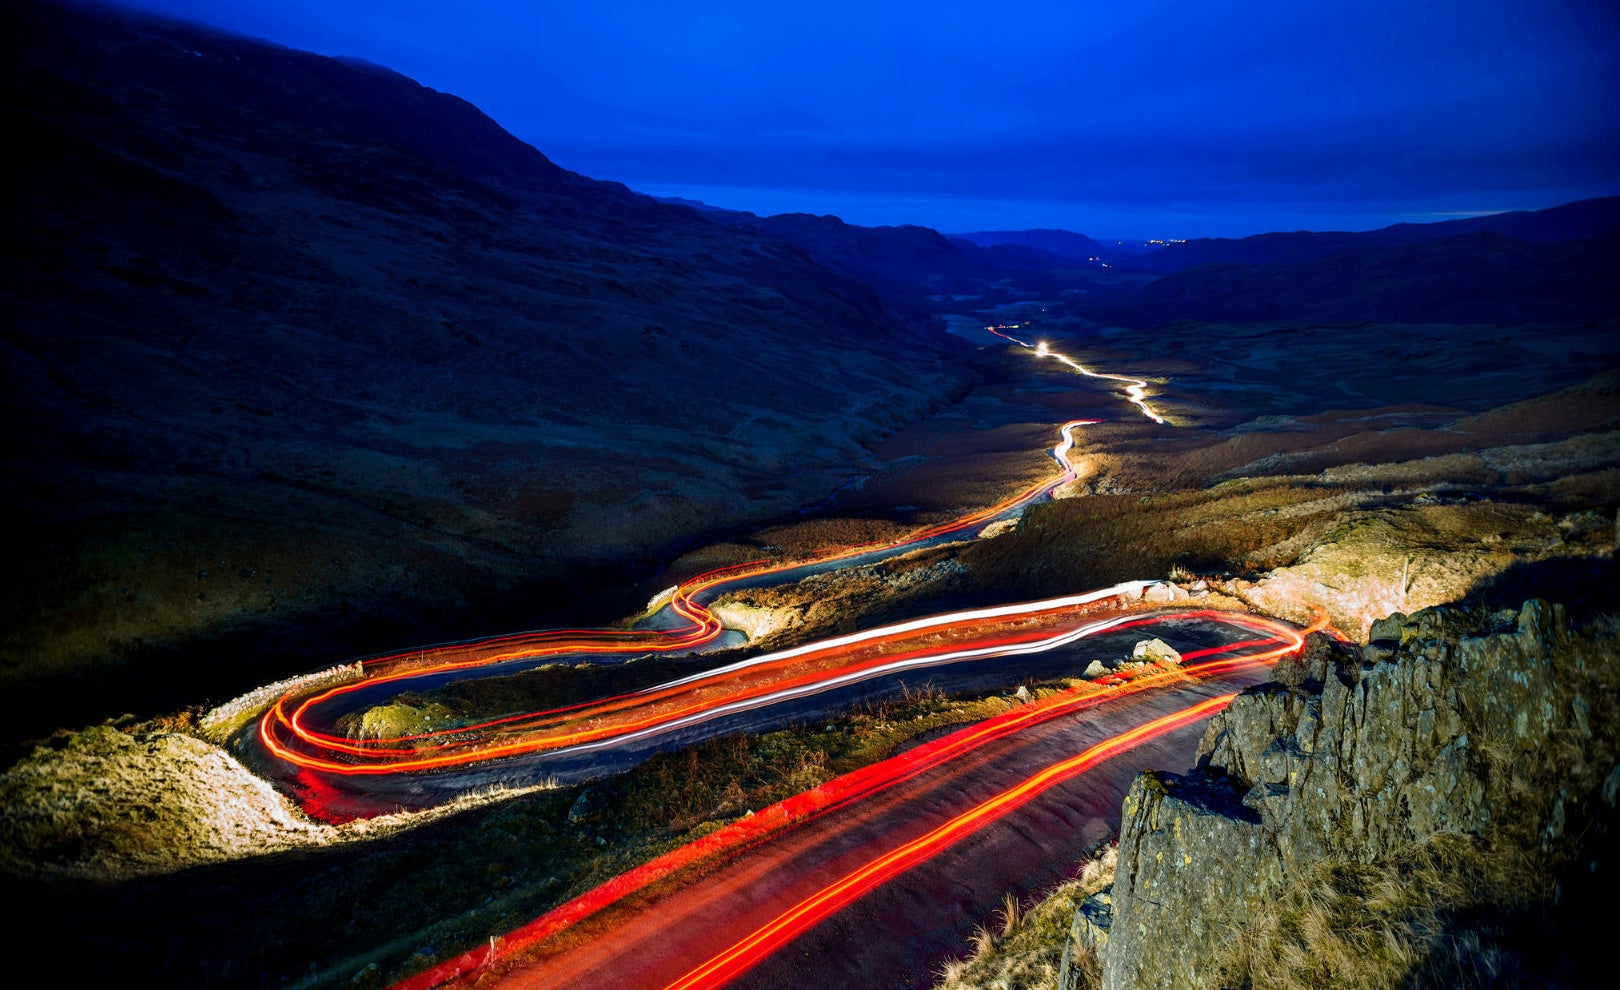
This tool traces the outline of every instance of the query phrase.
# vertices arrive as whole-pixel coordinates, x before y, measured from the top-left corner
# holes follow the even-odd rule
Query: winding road
[[[349,729],[369,709],[461,679],[506,676],[547,663],[700,653],[736,641],[709,607],[727,593],[875,562],[934,544],[973,537],[1077,478],[1071,456],[1078,420],[1061,425],[1051,475],[987,508],[887,543],[841,547],[804,560],[741,562],[688,578],[634,628],[539,631],[457,642],[366,660],[353,680],[283,695],[237,743],[249,762],[331,821],[439,803],[477,787],[596,778],[633,765],[655,751],[801,721],[925,678],[949,689],[1075,675],[1093,659],[1115,659],[1150,634],[1179,649],[1182,663],[1128,667],[932,740],[755,813],[642,865],[483,946],[395,985],[410,990],[474,981],[512,987],[927,986],[935,968],[1009,890],[1028,895],[1063,878],[1080,851],[1108,838],[1125,787],[1144,766],[1185,763],[1205,721],[1242,688],[1266,679],[1270,662],[1302,646],[1304,631],[1262,616],[1215,610],[1151,611],[1142,600],[1154,582],[1140,581],[1058,598],[918,618],[743,659],[632,692],[544,710],[505,713],[396,735],[360,737]],[[988,331],[1088,377],[1116,381],[1145,417],[1165,422],[1146,400],[1147,381],[1093,371],[1041,344],[1032,346],[995,326]]]
[[[1009,889],[1027,894],[1063,879],[1080,851],[1109,838],[1124,791],[1140,769],[1186,759],[1208,717],[1225,706],[1235,691],[1267,679],[1270,661],[1299,647],[1304,633],[1271,620],[1228,613],[1198,613],[1136,620],[1184,647],[1189,662],[1183,669],[1138,668],[1110,681],[1064,691],[919,746],[765,809],[589,891],[503,938],[398,985],[398,990],[423,990],[459,979],[478,980],[493,966],[503,971],[500,986],[602,988],[832,985],[858,987],[928,986],[932,970]]]
[[[344,720],[409,692],[429,691],[458,679],[508,676],[543,664],[585,659],[608,662],[655,654],[693,654],[723,643],[726,629],[707,607],[721,596],[743,588],[786,583],[836,568],[865,565],[942,542],[974,537],[991,523],[1010,518],[1077,476],[1069,457],[1079,420],[1061,425],[1059,442],[1049,452],[1057,468],[1050,476],[989,507],[886,543],[841,547],[801,561],[741,563],[700,574],[680,583],[657,611],[630,630],[544,630],[420,648],[363,662],[362,678],[309,693],[290,692],[271,705],[239,747],[250,764],[299,795],[307,809],[331,821],[441,803],[461,793],[490,786],[584,779],[623,768],[659,749],[800,718],[816,708],[805,699],[846,706],[861,697],[857,685],[890,692],[908,672],[1050,650],[1098,630],[1051,628],[1054,620],[1078,615],[1099,600],[1140,593],[1141,583],[1063,599],[932,617],[772,653],[623,695],[566,707],[516,713],[404,735],[355,738],[343,730]],[[771,718],[737,718],[766,709]]]

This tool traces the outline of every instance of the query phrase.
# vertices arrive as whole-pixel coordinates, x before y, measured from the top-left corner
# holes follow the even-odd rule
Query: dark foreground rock
[[[1537,869],[1549,874],[1578,851],[1584,860],[1613,808],[1603,782],[1615,780],[1611,675],[1613,635],[1573,647],[1559,607],[1532,600],[1515,613],[1442,607],[1376,622],[1366,648],[1314,643],[1303,659],[1279,665],[1279,682],[1248,690],[1211,722],[1191,774],[1143,773],[1123,804],[1118,869],[1108,913],[1091,902],[1076,913],[1060,987],[1076,987],[1079,954],[1097,952],[1106,988],[1216,986],[1249,982],[1230,964],[1238,937],[1327,864],[1349,874],[1381,864],[1413,862],[1413,852],[1443,840],[1487,848],[1520,845],[1540,854]],[[1474,952],[1500,976],[1518,963],[1483,942]],[[1523,890],[1527,902],[1559,890],[1546,875],[1547,891]],[[1579,817],[1587,839],[1569,839]],[[1585,872],[1597,875],[1601,861],[1594,856]],[[1298,935],[1295,947],[1308,954],[1310,944]]]

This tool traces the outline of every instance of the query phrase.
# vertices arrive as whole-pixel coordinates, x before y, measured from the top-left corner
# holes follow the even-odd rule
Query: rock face
[[[1491,613],[1436,607],[1409,617],[1397,614],[1374,625],[1368,645],[1358,651],[1315,641],[1295,669],[1278,671],[1280,681],[1245,692],[1208,726],[1195,771],[1188,774],[1145,773],[1125,797],[1111,921],[1101,929],[1097,911],[1075,918],[1067,954],[1090,948],[1101,955],[1105,988],[1202,986],[1214,977],[1208,969],[1225,940],[1279,894],[1290,879],[1325,857],[1367,864],[1436,832],[1480,834],[1507,799],[1489,789],[1483,753],[1528,753],[1557,735],[1590,735],[1586,700],[1561,700],[1551,663],[1562,610],[1533,600],[1517,611]],[[1067,969],[1059,986],[1073,987],[1074,975]]]

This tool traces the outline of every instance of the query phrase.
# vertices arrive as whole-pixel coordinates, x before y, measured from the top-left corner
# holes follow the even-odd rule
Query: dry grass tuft
[[[1011,937],[1016,931],[1022,919],[1021,903],[1015,893],[1009,892],[1004,895],[1002,907],[1000,914],[1001,919],[1000,930],[1000,937],[1005,938]]]
[[[1007,892],[997,913],[1000,922],[995,930],[981,926],[975,929],[969,940],[967,957],[945,962],[937,972],[936,990],[1045,990],[1055,986],[1074,911],[1084,899],[1112,884],[1116,851],[1110,846],[1088,859],[1076,879],[1060,884],[1026,909],[1015,892]],[[1100,985],[1100,969],[1093,954],[1085,953],[1082,958],[1071,960],[1071,968],[1081,975],[1080,990],[1090,990]]]
[[[1100,990],[1102,983],[1102,964],[1095,950],[1088,948],[1075,953],[1070,960],[1070,972],[1074,990]]]
[[[981,925],[975,929],[970,940],[975,955],[987,955],[995,949],[997,943],[995,933]]]
[[[1468,836],[1436,836],[1386,863],[1360,864],[1332,861],[1320,864],[1242,934],[1231,967],[1223,975],[1223,984],[1268,990],[1335,985],[1373,989],[1403,987],[1455,938],[1448,934],[1449,915],[1514,893],[1505,884],[1509,875],[1487,844]]]

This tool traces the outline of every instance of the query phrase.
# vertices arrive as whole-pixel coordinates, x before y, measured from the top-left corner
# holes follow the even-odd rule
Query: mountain
[[[1205,239],[1176,244],[1122,263],[1133,278],[1092,296],[1085,305],[1087,319],[1131,326],[1153,326],[1176,321],[1415,322],[1501,324],[1532,322],[1574,323],[1620,317],[1620,299],[1613,290],[1620,281],[1620,196],[1576,202],[1544,210],[1501,214],[1428,224],[1402,224],[1363,233],[1331,232],[1268,233],[1238,240]],[[1143,282],[1140,274],[1154,272],[1163,277]]]
[[[907,326],[862,282],[824,267],[784,241],[566,171],[461,100],[364,61],[328,58],[122,10],[27,0],[7,6],[4,108],[12,155],[0,296],[5,308],[0,498],[29,574],[0,599],[0,681],[24,713],[17,734],[129,710],[155,710],[232,691],[364,651],[578,617],[582,600],[605,574],[643,573],[690,541],[793,510],[846,480],[877,436],[936,407],[963,384],[945,341]]]
[[[1169,274],[1126,294],[1096,301],[1087,315],[1092,319],[1132,326],[1153,326],[1176,321],[1256,322],[1277,321],[1343,323],[1364,322],[1489,324],[1574,323],[1620,318],[1620,234],[1560,244],[1530,244],[1490,230],[1476,230],[1438,240],[1358,249],[1286,264],[1210,264]]]
[[[952,293],[983,294],[990,283],[1005,278],[1042,279],[1053,269],[1072,267],[1074,259],[1059,253],[1010,240],[979,243],[969,235],[944,235],[931,228],[915,225],[869,227],[847,223],[837,216],[796,213],[759,216],[750,212],[726,209],[683,197],[658,197],[658,201],[688,207],[714,218],[745,226],[792,243],[822,264],[880,288],[885,297],[900,304],[925,302],[928,297]],[[1081,237],[1066,231],[1037,231],[1043,233]]]
[[[793,213],[764,216],[710,206],[695,201],[666,198],[660,201],[689,207],[706,219],[743,228],[774,238],[803,252],[811,261],[871,286],[895,315],[918,327],[929,326],[929,314],[959,309],[961,298],[972,297],[978,306],[993,306],[997,302],[1027,297],[1031,293],[1055,293],[1072,284],[1063,271],[1075,267],[1069,259],[1018,244],[986,247],[918,225],[870,227],[847,223],[837,216]]]
[[[1122,252],[1118,246],[1105,244],[1084,235],[1068,230],[1039,228],[1020,231],[984,231],[955,234],[954,238],[965,240],[984,247],[994,247],[1008,245],[1033,249],[1074,262],[1094,263],[1100,259],[1110,260],[1130,252]]]
[[[1039,248],[1013,243],[984,245],[956,236],[950,236],[949,241],[969,257],[977,258],[989,266],[1012,272],[1082,267],[1094,268],[1099,266],[1097,262],[1077,262],[1070,258]]]
[[[716,212],[727,213],[736,211],[728,211],[721,207],[717,207],[701,201],[683,197],[650,197],[659,202],[674,205],[682,206],[704,212]]]
[[[931,295],[982,292],[985,282],[1006,275],[1005,271],[978,254],[970,254],[934,229],[912,225],[868,227],[848,224],[837,217],[795,213],[759,218],[751,223],[754,229],[796,245],[815,261],[868,283],[899,305],[922,306]]]
[[[1172,244],[1129,261],[1132,270],[1170,273],[1210,264],[1289,264],[1306,262],[1364,250],[1373,250],[1433,242],[1472,234],[1496,233],[1526,244],[1552,245],[1591,239],[1620,233],[1620,196],[1579,201],[1543,210],[1511,212],[1424,224],[1404,223],[1366,232],[1278,232],[1255,235],[1243,239],[1203,238]]]
[[[1031,245],[1008,243],[986,245],[958,236],[946,236],[930,228],[909,225],[868,227],[846,224],[837,218],[792,214],[761,218],[756,228],[799,246],[818,262],[870,284],[902,312],[957,312],[965,298],[981,309],[1038,295],[1054,295],[1090,284],[1075,275],[1075,268],[1099,268],[1096,262],[1076,262],[1073,258]]]

